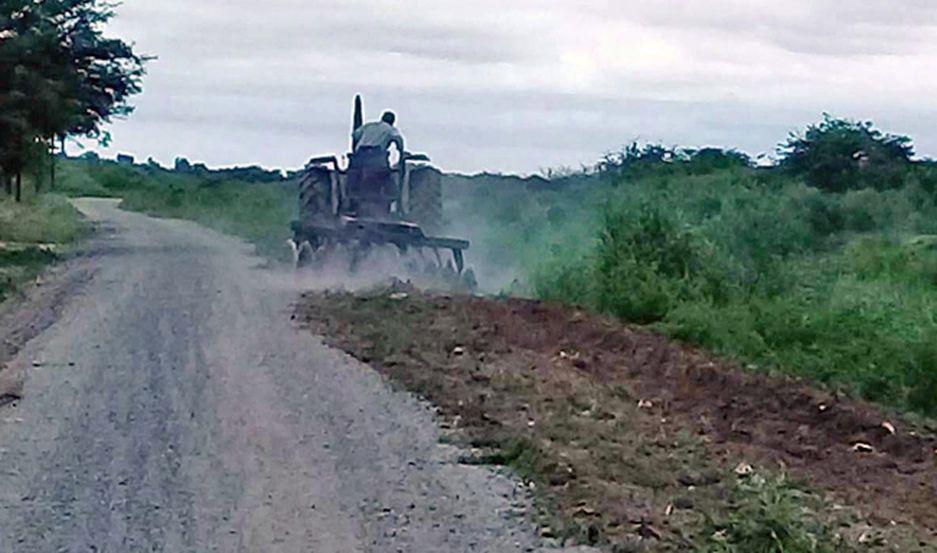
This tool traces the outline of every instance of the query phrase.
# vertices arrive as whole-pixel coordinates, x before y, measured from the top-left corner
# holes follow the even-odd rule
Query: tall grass
[[[0,194],[0,241],[22,243],[48,243],[67,244],[79,238],[88,230],[79,214],[62,196],[52,195],[29,196],[20,204]]]
[[[695,174],[668,169],[602,179],[581,177],[539,192],[496,191],[474,198],[474,216],[484,219],[487,232],[475,254],[507,250],[537,297],[582,305],[736,358],[747,365],[799,375],[882,403],[937,416],[937,249],[937,208],[934,195],[912,181],[900,190],[862,190],[839,194],[822,193],[793,179],[766,172],[736,167]],[[551,220],[548,214],[560,210],[565,216]]]
[[[35,196],[27,194],[22,203],[15,203],[12,199],[0,194],[0,259],[0,299],[4,299],[27,282],[35,278],[46,266],[57,258],[58,254],[43,246],[50,244],[59,247],[56,251],[84,236],[88,229],[78,212],[62,196],[52,195]]]

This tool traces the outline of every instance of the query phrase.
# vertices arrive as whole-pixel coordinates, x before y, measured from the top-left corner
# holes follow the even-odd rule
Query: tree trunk
[[[21,170],[17,170],[15,181],[15,201],[19,203],[22,201],[22,179]]]
[[[8,197],[13,194],[13,179],[12,175],[4,174],[2,176],[3,178],[5,191]]]
[[[56,182],[56,166],[55,143],[55,138],[53,137],[50,141],[50,150],[51,154],[50,165],[50,191],[54,191]]]

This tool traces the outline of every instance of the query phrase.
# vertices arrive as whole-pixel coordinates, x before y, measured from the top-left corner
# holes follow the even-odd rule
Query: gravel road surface
[[[298,276],[265,271],[243,243],[187,222],[154,219],[120,210],[112,200],[80,200],[75,203],[87,216],[112,230],[101,244],[96,274],[66,303],[57,322],[31,341],[14,357],[8,370],[26,374],[23,401],[0,409],[0,552],[353,552],[538,551],[544,547],[522,515],[529,501],[515,482],[488,469],[455,464],[456,451],[438,443],[438,431],[428,408],[406,394],[394,392],[368,368],[292,326],[290,305],[303,285]]]

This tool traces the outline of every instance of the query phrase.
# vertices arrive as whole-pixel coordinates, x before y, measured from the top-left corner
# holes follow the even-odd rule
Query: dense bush
[[[677,302],[706,297],[716,300],[724,299],[724,279],[713,271],[713,255],[703,241],[652,206],[643,206],[635,218],[622,211],[613,211],[607,214],[597,251],[593,278],[597,289],[596,302],[599,309],[632,321],[646,324],[663,320]]]
[[[809,126],[804,134],[792,134],[787,141],[778,148],[782,158],[781,167],[793,175],[803,177],[808,184],[826,191],[837,192],[863,188],[888,189],[898,188],[903,185],[913,152],[910,137],[883,134],[869,122],[857,122],[844,119],[836,119],[826,115],[820,123]]]

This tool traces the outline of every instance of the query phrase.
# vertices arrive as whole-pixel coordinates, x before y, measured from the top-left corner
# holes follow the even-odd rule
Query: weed
[[[716,519],[710,518],[707,530],[708,538],[707,543],[700,545],[699,550],[714,553],[832,553],[848,550],[840,537],[836,536],[819,514],[819,500],[793,484],[783,476],[767,476],[756,473],[740,479],[732,497],[732,506],[723,517]]]

